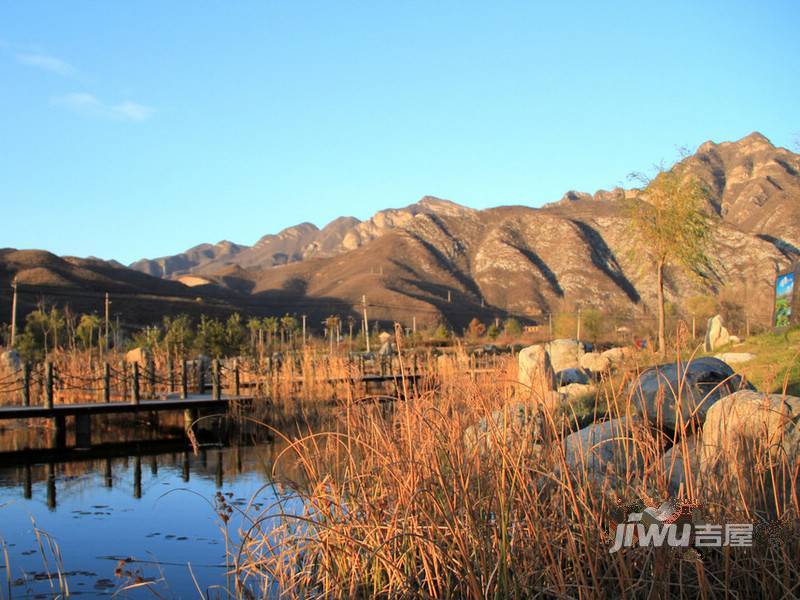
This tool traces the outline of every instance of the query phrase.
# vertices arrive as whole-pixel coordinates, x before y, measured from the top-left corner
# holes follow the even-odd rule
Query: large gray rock
[[[556,385],[554,373],[551,363],[549,354],[543,345],[533,345],[520,350],[518,357],[518,397],[527,399],[535,392],[541,392],[555,389]]]
[[[559,371],[556,375],[556,381],[558,386],[564,386],[572,384],[581,384],[585,385],[590,383],[590,377],[581,368],[570,368]]]
[[[16,371],[21,369],[21,362],[20,357],[16,350],[12,349],[0,353],[0,369],[7,371]]]
[[[634,351],[633,349],[625,347],[615,347],[607,350],[601,353],[601,357],[605,358],[610,362],[612,367],[617,367],[633,355]]]
[[[608,357],[596,352],[587,352],[581,356],[579,362],[581,368],[596,374],[600,374],[609,371],[611,367],[611,361]]]
[[[644,460],[638,445],[634,441],[641,426],[641,421],[636,418],[621,418],[594,424],[571,434],[564,439],[565,462],[571,474],[579,478],[584,473],[588,479],[600,484],[607,480],[613,485],[640,477]]]
[[[668,490],[671,497],[687,497],[690,485],[694,494],[698,490],[701,480],[700,474],[701,470],[700,457],[702,446],[695,437],[690,437],[682,441],[680,440],[663,455],[661,461],[664,472],[666,476]]]
[[[752,511],[762,513],[768,519],[779,518],[800,494],[800,481],[797,477],[798,462],[800,458],[800,397],[766,394],[745,390],[722,399],[709,408],[704,426],[701,467],[705,480],[723,482],[733,496],[745,498]]]
[[[727,329],[723,326],[721,316],[718,314],[708,320],[707,329],[704,346],[706,352],[711,352],[731,342],[731,337]]]
[[[488,418],[483,418],[475,425],[469,427],[465,430],[464,437],[465,446],[469,452],[478,449],[481,453],[494,446],[511,444],[522,435],[528,437],[531,443],[538,443],[541,439],[542,423],[540,414],[536,406],[528,403],[521,402],[509,405],[502,409],[493,411]]]
[[[581,341],[574,339],[557,339],[549,342],[544,346],[549,354],[554,371],[558,372],[565,369],[580,368],[580,357],[585,353],[586,349],[585,345]]]
[[[587,384],[573,383],[559,387],[558,392],[563,395],[567,402],[572,402],[587,397],[594,397],[597,392],[597,387],[593,384]]]
[[[677,410],[680,406],[681,420],[685,424],[694,418],[702,424],[710,407],[721,398],[741,389],[755,389],[748,384],[725,363],[713,357],[702,357],[687,363],[669,363],[650,368],[641,373],[628,387],[628,392],[636,408],[650,423],[667,431],[675,432],[679,419]]]
[[[718,354],[714,357],[730,365],[746,363],[754,359],[756,355],[746,352],[729,352]]]
[[[787,395],[761,393],[749,390],[742,390],[721,399],[709,408],[703,430],[703,448],[702,457],[704,465],[710,465],[719,460],[729,463],[755,451],[779,459],[786,458],[791,462],[796,462],[800,456],[800,398]]]

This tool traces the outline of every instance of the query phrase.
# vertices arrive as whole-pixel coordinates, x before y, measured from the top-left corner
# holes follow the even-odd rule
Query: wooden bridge
[[[188,393],[187,384],[184,376],[180,392],[163,394],[157,399],[141,399],[138,387],[138,377],[134,376],[134,389],[131,401],[111,401],[108,384],[104,388],[105,402],[77,403],[54,403],[52,367],[48,366],[45,390],[45,401],[43,405],[31,406],[29,402],[30,395],[26,384],[23,395],[25,401],[22,405],[0,406],[0,421],[8,420],[49,419],[52,423],[51,449],[63,449],[66,445],[66,417],[74,417],[76,446],[80,448],[92,447],[92,415],[155,413],[163,411],[183,411],[185,427],[190,429],[200,410],[225,412],[231,403],[247,404],[255,399],[255,394],[240,394],[240,388],[251,386],[239,384],[237,375],[233,394],[225,394],[220,383],[218,365],[214,370],[214,377],[209,385],[199,382],[204,392],[211,387],[211,393]],[[391,382],[397,390],[401,389],[403,381],[414,382],[423,376],[419,374],[387,374],[383,375],[363,375],[359,377],[330,378],[328,383],[363,383],[367,389],[376,384],[381,385]]]

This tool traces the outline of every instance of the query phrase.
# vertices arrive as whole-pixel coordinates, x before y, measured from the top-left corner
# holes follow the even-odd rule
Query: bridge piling
[[[23,406],[30,406],[30,390],[31,370],[31,366],[29,362],[25,362],[23,366],[23,370],[22,395]]]
[[[139,364],[138,362],[133,362],[133,372],[132,377],[133,381],[132,400],[132,404],[137,405],[140,403],[140,397]]]
[[[45,404],[46,408],[53,408],[54,375],[53,368],[53,363],[48,361],[46,364],[45,381]]]
[[[82,448],[87,448],[91,447],[91,415],[87,413],[85,414],[79,414],[75,415],[75,429],[76,435],[75,442],[77,447]]]

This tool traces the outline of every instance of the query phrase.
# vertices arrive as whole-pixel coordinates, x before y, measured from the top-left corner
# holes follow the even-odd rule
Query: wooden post
[[[121,364],[121,368],[123,377],[122,383],[123,397],[123,401],[126,402],[128,401],[128,379],[127,370],[128,366],[127,362],[123,360]]]
[[[223,466],[223,453],[221,449],[217,451],[217,459],[216,466],[215,483],[217,489],[222,489],[224,481]]]
[[[576,339],[580,341],[581,335],[581,324],[582,318],[581,313],[581,309],[579,308],[577,312],[577,332]]]
[[[240,394],[240,371],[239,366],[238,359],[234,359],[234,369],[233,373],[234,375],[234,389],[233,391],[234,395],[238,397]]]
[[[167,366],[168,372],[169,393],[175,393],[174,369],[174,363],[171,354],[168,358]]]
[[[23,376],[22,387],[23,385],[22,394],[23,406],[30,406],[30,387],[31,371],[31,367],[30,363],[26,362],[23,365]]]
[[[181,360],[181,386],[180,399],[186,399],[188,395],[188,369],[186,360]]]
[[[200,359],[197,366],[198,372],[198,393],[202,395],[205,391],[205,367],[204,360]]]
[[[47,468],[47,505],[49,510],[56,510],[57,504],[55,465],[52,463],[48,463]]]
[[[66,432],[65,415],[59,415],[53,418],[53,434],[51,440],[51,449],[61,449],[65,447],[66,443]]]
[[[155,364],[153,359],[149,358],[147,363],[148,377],[148,387],[151,398],[155,398],[156,394],[156,383]]]
[[[190,479],[190,464],[189,455],[188,451],[183,453],[182,472],[182,478],[184,482],[188,482]]]
[[[112,488],[113,484],[113,468],[111,459],[106,458],[104,466],[104,473],[105,487]]]
[[[694,315],[692,318],[692,336],[693,342],[696,338],[696,319]]]
[[[140,499],[142,495],[142,472],[141,457],[137,455],[134,459],[134,466],[133,475],[134,479],[133,486],[133,494],[135,499]]]
[[[140,403],[140,391],[139,368],[139,363],[134,361],[133,365],[132,382],[132,404],[137,405]]]
[[[24,499],[32,499],[32,469],[30,465],[24,465]]]
[[[220,363],[219,359],[214,359],[212,363],[212,400],[218,400],[221,398],[220,377]]]
[[[76,442],[76,446],[80,448],[87,448],[91,447],[91,418],[90,414],[87,413],[83,414],[79,414],[75,416],[76,436],[75,440]]]
[[[104,363],[103,388],[104,403],[110,403],[111,399],[111,381],[110,364],[107,362]]]
[[[54,383],[53,363],[49,361],[46,364],[46,372],[45,407],[49,409],[53,409],[54,391],[53,387]]]

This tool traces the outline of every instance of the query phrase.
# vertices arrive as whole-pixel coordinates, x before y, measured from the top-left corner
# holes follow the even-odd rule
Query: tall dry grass
[[[667,446],[683,438],[671,439],[638,423],[624,385],[606,385],[597,401],[594,421],[627,418],[617,439],[623,449],[616,472],[596,474],[590,454],[595,448],[585,448],[585,460],[569,461],[563,449],[564,440],[577,426],[568,414],[547,412],[521,428],[512,428],[516,367],[511,358],[491,378],[477,379],[459,368],[457,359],[443,366],[439,376],[405,392],[405,399],[390,406],[349,402],[343,407],[337,427],[323,433],[310,433],[290,443],[276,461],[292,458],[303,471],[298,481],[287,482],[295,492],[294,505],[285,500],[260,512],[248,512],[229,560],[237,594],[244,597],[419,598],[561,598],[592,597],[627,598],[796,597],[800,592],[800,540],[798,534],[798,467],[786,455],[774,456],[771,463],[725,464],[689,493],[703,505],[707,522],[764,524],[774,515],[791,534],[779,545],[759,542],[751,548],[704,548],[698,553],[666,548],[634,547],[609,554],[617,500],[635,498],[657,505],[667,496],[668,472],[661,458]],[[496,410],[506,411],[496,427],[489,425],[483,445],[465,443],[464,430],[484,418],[491,424]]]

